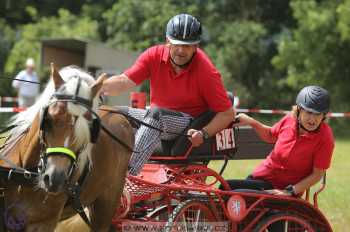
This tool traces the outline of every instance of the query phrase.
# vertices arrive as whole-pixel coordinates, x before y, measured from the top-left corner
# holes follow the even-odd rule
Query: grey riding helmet
[[[201,33],[202,31],[200,22],[194,17],[188,14],[179,14],[170,19],[167,25],[166,32],[166,36],[168,40],[169,40],[171,44],[182,44],[187,45],[198,44],[201,40]]]
[[[329,112],[330,104],[330,98],[327,90],[326,90],[319,86],[306,86],[301,90],[297,96],[296,100],[296,104],[307,111],[315,113],[327,113]]]

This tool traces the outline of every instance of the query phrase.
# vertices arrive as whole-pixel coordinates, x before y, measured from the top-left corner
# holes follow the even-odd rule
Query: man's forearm
[[[203,128],[210,136],[216,135],[215,134],[228,126],[234,120],[235,116],[235,112],[233,108],[230,108],[229,110],[222,112],[217,113],[214,118],[210,121],[210,123]]]
[[[116,75],[109,78],[108,80],[104,81],[102,89],[103,94],[111,96],[116,96],[122,93],[123,92],[128,90],[136,86],[136,84],[128,78],[125,74],[120,74],[122,75]]]

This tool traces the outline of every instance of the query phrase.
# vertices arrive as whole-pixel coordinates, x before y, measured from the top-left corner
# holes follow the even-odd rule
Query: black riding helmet
[[[307,111],[315,113],[327,113],[329,112],[330,104],[330,98],[327,90],[323,89],[322,87],[316,86],[306,86],[301,90],[297,96],[296,100],[296,104]]]
[[[167,25],[166,32],[166,36],[171,43],[174,44],[198,44],[201,40],[201,25],[199,21],[194,17],[188,14],[179,14],[170,19]]]

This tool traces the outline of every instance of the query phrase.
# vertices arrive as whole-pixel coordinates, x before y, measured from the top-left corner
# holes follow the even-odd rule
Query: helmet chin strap
[[[319,130],[321,123],[316,129],[312,130],[309,130],[304,127],[300,121],[298,117],[298,123],[299,127],[308,132],[313,133],[317,132]]]
[[[298,107],[297,113],[297,117],[298,129],[299,127],[308,132],[313,133],[317,132],[319,129],[321,125],[321,122],[316,129],[312,130],[310,130],[304,127],[301,122],[300,119],[299,114],[300,116],[300,110]],[[322,121],[325,120],[325,117],[324,117]]]
[[[170,54],[170,59],[173,64],[178,67],[182,69],[186,67],[191,63],[193,58],[195,54],[195,52],[187,63],[186,61],[186,63],[181,65],[177,64],[171,56]]]

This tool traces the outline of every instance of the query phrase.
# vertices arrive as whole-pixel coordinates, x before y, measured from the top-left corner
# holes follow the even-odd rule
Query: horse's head
[[[75,182],[81,173],[91,146],[89,144],[95,142],[94,134],[99,132],[95,130],[97,117],[93,116],[98,104],[97,96],[106,75],[101,75],[95,83],[91,76],[77,68],[73,67],[64,68],[59,73],[51,63],[51,77],[54,84],[55,92],[47,105],[42,110],[40,118],[40,133],[42,146],[43,146],[39,168],[39,187],[49,192],[55,193],[62,192],[68,183]]]

